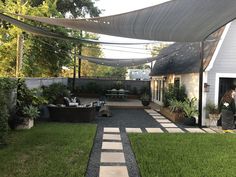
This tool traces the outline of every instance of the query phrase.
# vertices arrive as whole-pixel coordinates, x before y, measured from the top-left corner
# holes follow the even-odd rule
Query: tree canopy
[[[76,45],[69,41],[59,40],[35,36],[24,32],[24,46],[23,67],[22,74],[26,76],[36,77],[49,76],[59,76],[62,70],[62,66],[70,65],[73,61],[71,58],[71,52]],[[4,12],[17,13],[32,15],[43,16],[63,17],[67,14],[71,15],[75,18],[80,16],[82,17],[86,15],[97,16],[100,14],[100,10],[95,6],[93,0],[72,0],[68,1],[60,0],[37,0],[27,1],[22,5],[22,0],[0,0],[0,10]],[[16,64],[16,56],[17,34],[21,34],[23,32],[14,26],[4,21],[0,21],[0,76],[14,76]],[[60,33],[64,35],[77,36],[78,32],[72,32],[64,28],[52,26],[34,22],[28,21],[26,22],[44,28],[48,28],[55,32]],[[102,52],[98,50],[92,55],[99,56]],[[94,36],[88,35],[86,37],[90,37],[94,38]]]

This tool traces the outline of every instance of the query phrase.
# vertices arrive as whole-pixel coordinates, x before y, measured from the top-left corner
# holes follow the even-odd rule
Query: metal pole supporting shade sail
[[[50,18],[30,16],[20,15],[25,18],[53,25],[63,26],[69,28],[88,31],[97,33],[131,38],[164,41],[187,42],[199,42],[204,40],[208,36],[215,31],[229,22],[236,18],[236,0],[173,0],[168,2],[150,7],[122,14],[104,17],[81,19]]]

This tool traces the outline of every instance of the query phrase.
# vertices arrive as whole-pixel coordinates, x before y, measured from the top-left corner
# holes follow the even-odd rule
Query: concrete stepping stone
[[[171,123],[171,121],[167,119],[156,119],[157,122],[162,123]]]
[[[182,129],[178,128],[165,128],[168,132],[169,133],[184,133],[184,131]]]
[[[159,116],[153,115],[155,116],[151,116],[155,119],[167,119],[165,117],[160,115],[161,116]]]
[[[103,134],[103,140],[114,140],[121,141],[121,136],[118,134]]]
[[[105,149],[108,150],[106,149],[113,150],[123,150],[123,147],[121,142],[102,142],[102,149],[105,150]]]
[[[149,115],[154,116],[159,116],[161,114],[157,113],[149,113]]]
[[[124,153],[118,152],[102,152],[101,155],[101,163],[125,163],[125,160]]]
[[[202,129],[198,128],[185,128],[188,132],[193,133],[205,133]]]
[[[147,112],[156,112],[152,109],[143,109]]]
[[[142,130],[139,128],[126,128],[126,132],[129,133],[142,133]]]
[[[210,128],[204,128],[202,129],[208,133],[217,133],[215,131]]]
[[[104,133],[120,133],[120,132],[119,128],[111,127],[104,127]]]
[[[125,166],[100,166],[100,168],[99,177],[129,177],[127,167]]]
[[[162,126],[166,128],[177,128],[177,126],[175,124],[171,123],[160,123],[161,125]]]
[[[160,128],[145,128],[148,133],[163,133],[163,130]]]

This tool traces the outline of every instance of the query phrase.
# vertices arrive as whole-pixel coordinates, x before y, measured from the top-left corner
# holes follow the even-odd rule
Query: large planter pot
[[[18,130],[27,129],[31,129],[34,125],[34,119],[27,119],[25,118],[23,123],[19,125],[17,125],[16,129]]]
[[[185,124],[183,125],[191,126],[195,126],[196,124],[196,118],[193,117],[189,118],[185,117],[187,118],[185,118],[183,123]]]
[[[217,127],[217,122],[220,118],[220,114],[209,114],[209,127]]]
[[[148,106],[150,103],[150,101],[144,100],[141,101],[143,106]]]

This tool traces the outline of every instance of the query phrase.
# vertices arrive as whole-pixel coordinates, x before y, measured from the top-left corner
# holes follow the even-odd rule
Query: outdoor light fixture
[[[210,85],[206,83],[204,83],[204,92],[209,92],[210,89]]]

